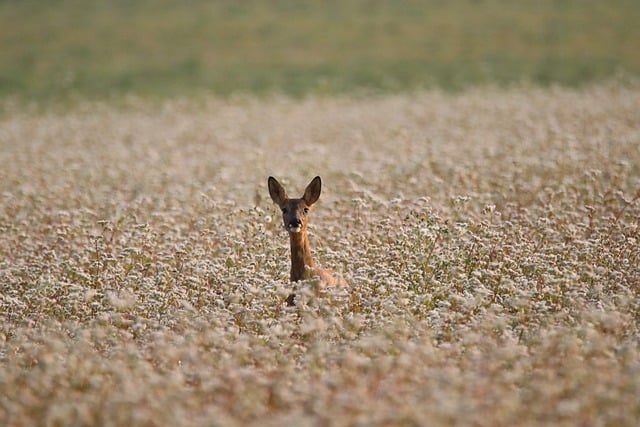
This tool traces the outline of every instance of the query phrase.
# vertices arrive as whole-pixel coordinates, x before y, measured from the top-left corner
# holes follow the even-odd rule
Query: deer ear
[[[276,204],[280,206],[288,198],[286,192],[284,188],[274,177],[270,176],[268,179],[268,183],[269,193],[272,199]]]
[[[317,175],[310,183],[306,188],[304,194],[302,198],[306,204],[310,206],[316,202],[319,199],[321,191],[321,178]]]

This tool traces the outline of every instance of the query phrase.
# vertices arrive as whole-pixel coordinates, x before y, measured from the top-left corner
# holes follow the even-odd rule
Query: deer
[[[301,198],[289,198],[285,189],[272,175],[268,177],[268,189],[272,200],[281,210],[284,227],[288,232],[290,241],[291,261],[290,282],[296,282],[315,278],[319,280],[322,287],[348,286],[343,277],[333,271],[316,267],[312,257],[307,229],[308,221],[308,215],[312,206],[317,202],[320,196],[322,184],[320,176],[316,176],[307,186]],[[295,294],[291,293],[286,300],[287,306],[294,306]]]

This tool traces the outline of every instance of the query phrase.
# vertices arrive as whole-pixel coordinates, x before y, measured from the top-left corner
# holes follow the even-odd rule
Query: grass
[[[264,94],[281,93],[296,96],[366,91],[394,92],[437,87],[456,90],[480,84],[508,85],[524,81],[545,85],[557,83],[574,87],[623,74],[637,76],[640,71],[638,52],[640,5],[633,0],[615,0],[607,2],[568,0],[561,1],[511,2],[499,0],[471,1],[387,1],[303,2],[225,1],[97,1],[89,4],[77,0],[45,2],[28,1],[0,3],[0,96],[47,102],[52,100],[117,98],[129,94],[163,99],[208,93],[226,96],[237,93]]]
[[[0,419],[4,425],[493,425],[637,425],[640,418],[640,263],[638,258],[640,205],[640,89],[637,85],[599,84],[576,90],[561,88],[474,89],[458,94],[430,92],[365,99],[325,97],[183,101],[128,104],[82,103],[63,112],[7,111],[0,121]],[[317,294],[312,283],[300,285],[300,305],[287,309],[288,240],[267,191],[266,176],[275,175],[295,194],[316,174],[323,176],[324,191],[311,216],[312,247],[318,264],[344,272],[351,288]]]

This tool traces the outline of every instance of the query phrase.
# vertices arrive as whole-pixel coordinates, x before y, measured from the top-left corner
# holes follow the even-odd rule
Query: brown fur
[[[320,279],[321,283],[326,287],[339,286],[346,286],[347,282],[343,278],[332,271],[316,267],[312,258],[307,230],[308,214],[312,206],[319,198],[321,191],[321,179],[317,175],[307,187],[302,197],[297,199],[289,198],[283,186],[274,177],[269,177],[268,185],[271,198],[282,210],[285,229],[289,232],[291,255],[291,269],[290,278],[291,282],[310,279],[315,277]],[[288,305],[293,305],[295,295],[291,294],[287,299]]]

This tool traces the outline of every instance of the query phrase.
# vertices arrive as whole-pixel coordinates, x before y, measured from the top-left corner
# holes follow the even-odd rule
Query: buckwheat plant
[[[456,95],[430,92],[365,99],[335,98],[174,101],[159,105],[136,100],[120,104],[80,104],[67,110],[35,111],[5,105],[0,123],[0,425],[106,425],[110,426],[453,425],[504,426],[533,425],[638,425],[640,413],[640,84],[606,83],[578,90],[554,88],[473,89]],[[293,289],[289,279],[289,245],[264,182],[272,174],[292,188],[318,174],[327,183],[308,229],[313,255],[323,267],[342,272],[350,287],[319,289],[313,280],[296,284],[296,306],[283,303]]]

